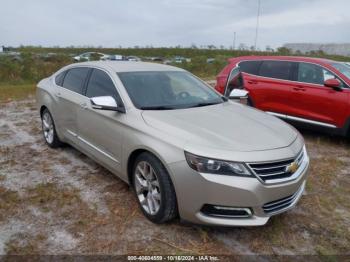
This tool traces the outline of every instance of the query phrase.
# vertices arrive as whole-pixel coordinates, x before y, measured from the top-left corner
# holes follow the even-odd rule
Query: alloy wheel
[[[53,121],[51,115],[47,112],[45,112],[42,117],[42,124],[45,140],[48,142],[46,143],[52,144],[54,139],[54,130]]]
[[[147,213],[151,215],[155,215],[159,211],[161,203],[161,197],[159,181],[155,172],[151,165],[145,161],[140,161],[136,167],[134,177],[135,175],[135,188],[138,199],[142,207]]]

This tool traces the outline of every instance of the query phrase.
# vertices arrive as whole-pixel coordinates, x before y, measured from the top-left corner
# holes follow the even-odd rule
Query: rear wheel
[[[55,148],[62,146],[62,142],[58,138],[54,122],[52,117],[48,109],[44,109],[41,116],[42,126],[42,127],[44,138],[46,142],[50,147]]]
[[[176,196],[174,188],[169,175],[167,171],[160,161],[156,157],[149,153],[142,153],[135,160],[133,171],[133,185],[137,198],[139,204],[144,215],[151,221],[155,223],[163,223],[172,220],[177,214],[177,207]]]

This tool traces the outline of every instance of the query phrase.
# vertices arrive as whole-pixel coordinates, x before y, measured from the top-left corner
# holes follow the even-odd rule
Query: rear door
[[[291,85],[291,79],[293,79],[293,73],[296,66],[296,62],[269,60],[263,60],[259,68],[258,76],[254,76],[250,75],[244,76],[244,81],[246,89],[248,90],[255,106],[261,110],[279,113],[285,113],[293,111],[293,107],[290,105]]]
[[[319,122],[321,122],[317,124],[322,125],[326,124],[341,127],[344,123],[345,115],[348,104],[348,92],[345,90],[335,90],[329,87],[324,86],[324,81],[331,78],[337,78],[333,73],[319,65],[310,63],[306,63],[300,62],[298,65],[297,81],[292,88],[293,92],[291,101],[295,109],[294,112],[294,116]],[[343,85],[345,87],[344,82]]]
[[[63,132],[64,136],[71,141],[76,142],[77,128],[77,111],[82,100],[84,98],[82,94],[83,92],[83,87],[90,69],[86,67],[78,67],[76,68],[69,69],[64,78],[63,83],[56,94],[59,100],[58,107],[59,111],[56,115],[60,128]]]
[[[87,84],[84,98],[78,110],[77,118],[79,142],[81,147],[113,170],[120,171],[121,165],[122,147],[123,121],[125,120],[126,114],[118,112],[112,111],[93,109],[90,100],[91,97],[107,96],[112,96],[116,101],[119,107],[124,105],[119,95],[115,85],[112,79],[107,72],[99,69],[93,69],[93,70]]]

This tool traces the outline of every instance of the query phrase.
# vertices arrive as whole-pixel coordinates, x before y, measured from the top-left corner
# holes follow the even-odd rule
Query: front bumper
[[[201,174],[191,169],[188,165],[186,161],[177,162],[169,165],[169,169],[172,174],[174,184],[177,196],[179,213],[182,219],[193,223],[211,225],[234,226],[257,226],[266,224],[271,216],[284,212],[294,207],[302,196],[305,186],[309,162],[308,156],[298,170],[294,180],[283,183],[275,184],[265,184],[254,177],[247,177],[230,176],[207,174]],[[231,207],[235,207],[250,208],[252,212],[251,216],[247,218],[230,218],[209,216],[200,211],[204,204]],[[285,199],[290,200],[287,205],[282,206],[280,209],[267,212],[268,208]]]

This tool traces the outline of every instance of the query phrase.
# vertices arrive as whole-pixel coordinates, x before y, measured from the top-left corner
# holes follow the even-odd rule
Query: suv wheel
[[[176,196],[174,188],[168,173],[164,166],[162,164],[156,157],[149,153],[141,153],[136,159],[133,170],[133,185],[137,198],[139,204],[144,215],[151,221],[155,223],[163,223],[172,220],[177,214],[177,207]]]
[[[62,144],[57,135],[54,122],[52,117],[48,109],[45,109],[41,115],[42,127],[44,138],[46,142],[50,147],[55,148],[60,147]]]

